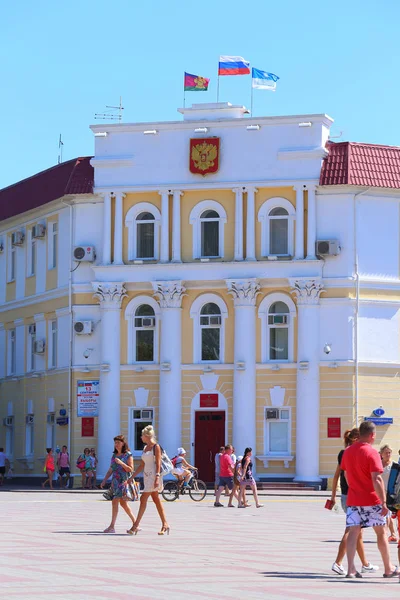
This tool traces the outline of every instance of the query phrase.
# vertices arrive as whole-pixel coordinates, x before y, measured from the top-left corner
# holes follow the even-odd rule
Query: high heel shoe
[[[168,526],[162,526],[161,531],[157,533],[159,534],[157,535],[162,535],[166,534],[169,535],[170,531],[170,527]]]
[[[131,535],[137,535],[138,532],[141,531],[141,528],[139,528],[134,525],[131,529],[126,530],[127,533]]]

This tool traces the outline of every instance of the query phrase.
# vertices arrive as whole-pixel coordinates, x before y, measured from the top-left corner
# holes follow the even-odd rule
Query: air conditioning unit
[[[21,246],[23,245],[25,236],[23,231],[16,231],[11,234],[11,242],[12,246]]]
[[[155,325],[155,317],[144,317],[146,318],[142,318],[142,327],[154,327]]]
[[[36,333],[36,324],[32,324],[28,326],[28,333],[31,335],[35,335]]]
[[[45,236],[46,230],[45,225],[41,224],[37,224],[32,227],[32,238],[36,239],[39,238],[44,238]]]
[[[36,354],[43,354],[45,351],[45,341],[43,340],[36,340],[34,343],[33,348],[33,352]]]
[[[51,414],[47,414],[47,424],[54,424],[55,422],[55,417],[54,413],[49,413]]]
[[[287,324],[289,319],[288,320],[289,315],[282,315],[276,314],[278,315],[271,314],[273,315],[268,315],[268,324],[277,326],[281,325],[285,325]]]
[[[27,416],[26,414],[25,423],[28,425],[33,425],[34,423],[34,415],[32,414],[28,414]]]
[[[318,240],[315,247],[317,256],[336,256],[340,254],[341,248],[337,240]]]
[[[279,409],[267,409],[266,412],[266,419],[269,420],[275,419],[279,419]]]
[[[14,423],[14,418],[13,416],[10,416],[3,418],[3,425],[7,427],[12,427]]]
[[[81,335],[90,335],[93,331],[93,322],[91,321],[76,321],[74,324],[74,330],[76,334]]]
[[[153,416],[153,410],[151,409],[149,410],[142,410],[141,413],[141,418],[144,419],[152,420]]]
[[[73,252],[74,260],[75,260],[79,262],[92,262],[96,259],[95,248],[92,246],[79,246],[74,248],[74,254]]]

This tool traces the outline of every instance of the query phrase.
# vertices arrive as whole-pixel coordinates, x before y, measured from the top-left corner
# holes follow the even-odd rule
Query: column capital
[[[292,278],[288,280],[292,289],[291,293],[296,296],[298,305],[318,305],[320,296],[325,290],[323,290],[323,285],[319,279],[298,279]]]
[[[243,189],[245,188],[241,187],[237,186],[237,187],[232,188],[232,192],[234,192],[236,194],[240,192],[243,192]]]
[[[93,296],[98,299],[102,309],[121,309],[122,300],[127,296],[124,283],[105,282],[92,282],[92,286],[95,293]]]
[[[110,192],[112,197],[118,198],[117,197],[125,198],[126,194],[126,192],[118,191],[114,192]]]
[[[162,188],[158,189],[158,194],[162,196],[162,195],[166,194],[170,194],[172,191],[171,189],[165,188]]]
[[[306,183],[298,182],[292,186],[295,191],[304,191],[308,189]]]
[[[184,195],[184,191],[177,189],[173,189],[172,192],[175,197],[176,197],[180,196],[179,197]]]
[[[153,295],[157,298],[160,304],[161,308],[181,308],[182,299],[186,294],[186,288],[182,285],[182,281],[157,281],[152,283],[154,291]]]
[[[316,183],[305,183],[304,186],[304,190],[309,191],[316,191],[317,185]]]
[[[256,193],[258,192],[258,188],[256,186],[250,185],[246,185],[248,186],[245,186],[241,189],[247,193],[251,192]]]
[[[233,297],[235,306],[255,306],[256,298],[260,291],[260,286],[257,279],[231,279],[226,281],[228,291]]]

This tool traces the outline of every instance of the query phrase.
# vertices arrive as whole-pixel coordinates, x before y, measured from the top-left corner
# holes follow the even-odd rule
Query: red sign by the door
[[[341,436],[341,418],[337,417],[327,418],[327,437],[330,438],[340,438]]]
[[[82,424],[81,433],[82,437],[94,437],[94,417],[83,417],[82,420]]]
[[[218,393],[214,393],[212,394],[200,394],[200,408],[218,408]]]

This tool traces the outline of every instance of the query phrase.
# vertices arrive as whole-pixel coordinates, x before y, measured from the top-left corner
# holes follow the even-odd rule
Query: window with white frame
[[[31,413],[26,415],[25,420],[25,452],[26,456],[32,456],[34,453],[34,415]]]
[[[202,308],[200,312],[201,345],[201,361],[219,361],[221,354],[221,328],[222,320],[220,307],[213,303],[207,303]]]
[[[226,212],[222,205],[213,200],[205,200],[196,205],[192,210],[190,214],[190,222],[193,226],[193,259],[207,258],[209,259],[216,258],[223,258],[224,254],[224,226],[227,221]]]
[[[258,221],[261,222],[261,252],[262,256],[293,256],[294,252],[294,234],[295,208],[286,198],[272,198],[263,203],[258,214]]]
[[[36,333],[36,327],[34,324],[28,326],[27,350],[27,371],[34,371],[36,366],[36,358],[34,350],[35,349]]]
[[[55,413],[48,413],[47,415],[46,426],[46,448],[50,448],[54,449],[55,445]]]
[[[49,270],[57,268],[58,256],[58,222],[54,221],[49,223],[48,230],[48,268]]]
[[[193,362],[196,364],[204,362],[214,362],[223,363],[225,359],[225,321],[228,315],[228,311],[225,303],[221,297],[213,293],[199,295],[193,303],[190,309],[190,315],[193,320],[194,333],[193,338]]]
[[[8,416],[3,421],[5,426],[6,432],[6,456],[10,459],[12,459],[14,452],[14,416]]]
[[[7,359],[8,371],[8,375],[14,375],[16,372],[16,329],[12,329],[8,331],[8,338],[7,351],[8,355]]]
[[[144,445],[141,439],[142,431],[146,426],[150,425],[154,426],[154,409],[150,408],[137,409],[133,408],[131,411],[131,421],[129,431],[129,444],[133,453],[137,454],[142,453],[143,447]]]
[[[34,276],[36,272],[36,254],[37,256],[36,247],[36,239],[32,235],[32,227],[28,230],[27,253],[27,277]]]
[[[294,362],[294,323],[296,316],[296,307],[291,297],[286,294],[277,292],[268,295],[262,300],[258,311],[258,315],[261,320],[261,360],[263,363],[270,362]]]
[[[53,320],[49,322],[49,349],[48,358],[49,368],[57,368],[57,355],[58,333],[57,320]]]
[[[145,303],[137,308],[134,319],[135,337],[135,362],[154,362],[154,347],[155,335],[156,319],[154,309]]]
[[[161,221],[161,215],[156,206],[146,202],[142,202],[130,208],[125,219],[125,224],[128,228],[128,260],[159,260],[159,229]]]
[[[279,455],[289,455],[291,451],[291,409],[286,407],[284,408],[265,408],[265,454],[268,455],[274,454]]]
[[[16,247],[12,244],[12,240],[11,236],[8,236],[8,282],[14,281],[16,278]]]

